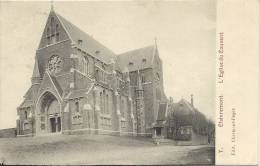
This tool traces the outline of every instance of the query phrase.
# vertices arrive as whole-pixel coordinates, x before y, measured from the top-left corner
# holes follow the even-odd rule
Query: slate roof
[[[91,87],[88,87],[88,89],[80,90],[73,90],[64,98],[67,99],[71,99],[83,97],[87,97],[89,93],[89,91]]]
[[[23,108],[30,107],[33,105],[33,101],[25,100],[20,104],[19,108]]]
[[[71,92],[70,92],[66,98],[67,99],[72,99],[82,97],[86,97],[87,96],[86,92],[87,94],[87,90],[79,90],[81,91],[76,90],[78,91],[74,90]]]
[[[194,107],[192,107],[192,106],[189,102],[184,99],[181,99],[178,103],[174,103],[173,106],[173,110],[174,112],[177,116],[188,115],[194,114]]]
[[[85,51],[91,55],[104,62],[105,63],[109,63],[111,60],[111,58],[115,58],[115,54],[109,49],[97,41],[89,35],[81,30],[77,27],[61,16],[59,14],[55,13],[61,22],[63,26],[69,34],[68,34],[73,41],[75,45]],[[78,41],[78,40],[82,40],[82,42],[79,46]],[[98,51],[99,53],[96,52]]]
[[[116,58],[116,62],[120,70],[123,71],[125,67],[127,67],[129,71],[129,72],[138,70],[152,67],[152,63],[154,54],[155,45],[152,45],[145,47],[119,54]],[[129,63],[132,63],[132,65],[129,65]],[[144,58],[146,62],[143,61]]]
[[[28,90],[24,96],[24,100],[23,101],[19,106],[19,108],[23,108],[32,106],[33,104],[33,96],[32,85]]]
[[[164,122],[166,121],[158,121],[152,126],[155,127],[164,127],[166,123]]]
[[[32,92],[33,94],[32,89],[32,85],[28,90],[24,96],[25,100],[32,100],[33,99],[33,95]]]
[[[50,75],[50,79],[51,78],[53,82],[55,87],[57,88],[58,92],[60,95],[61,97],[63,93],[63,91],[60,85],[57,80],[54,76]]]

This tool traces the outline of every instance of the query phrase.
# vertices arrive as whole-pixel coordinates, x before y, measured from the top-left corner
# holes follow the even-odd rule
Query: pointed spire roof
[[[157,50],[157,38],[155,37],[154,41],[154,45]]]
[[[35,63],[32,77],[35,78],[36,77],[40,77],[39,66],[38,65],[38,61],[39,60],[35,59]]]
[[[50,4],[51,2],[51,11],[54,11],[54,7],[53,2],[54,4],[53,0],[51,0]]]

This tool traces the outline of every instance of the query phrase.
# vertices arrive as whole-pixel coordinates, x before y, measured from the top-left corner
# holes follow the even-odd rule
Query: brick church
[[[152,128],[156,120],[160,103],[168,101],[164,93],[163,82],[162,62],[159,55],[156,43],[150,46],[133,50],[120,54],[116,54],[51,9],[35,56],[35,62],[33,72],[31,79],[31,86],[26,93],[23,101],[17,109],[18,116],[17,123],[17,135],[42,135],[58,133],[70,134],[74,132],[83,132],[97,134],[130,135],[137,135],[148,136],[152,135]]]

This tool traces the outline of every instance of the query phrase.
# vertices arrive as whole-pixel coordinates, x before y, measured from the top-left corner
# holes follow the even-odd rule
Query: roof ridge
[[[153,45],[146,45],[148,46],[141,47],[136,49],[130,50],[117,54],[117,57],[122,56],[120,55],[126,54],[132,52],[137,51],[148,48],[153,47],[155,46]]]
[[[61,18],[60,20],[61,22],[65,21],[66,22],[72,26],[74,26],[72,27],[79,31],[83,34],[90,38],[100,45],[104,47],[106,49],[114,54],[115,54],[113,51],[100,42],[84,31],[74,24],[59,14],[55,12],[56,15],[60,18]],[[66,29],[65,25],[64,28]]]

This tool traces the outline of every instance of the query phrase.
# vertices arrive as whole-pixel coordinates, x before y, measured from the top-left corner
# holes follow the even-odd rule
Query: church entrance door
[[[56,119],[54,118],[50,118],[51,132],[53,132],[51,133],[56,132]]]
[[[43,96],[41,103],[41,107],[40,122],[39,121],[41,128],[40,126],[40,131],[43,133],[56,133],[61,132],[61,121],[60,108],[60,104],[56,97],[51,93],[50,92],[46,92]]]
[[[55,116],[57,117],[50,117],[50,131],[51,133],[60,132],[61,130],[61,121],[59,116]]]

